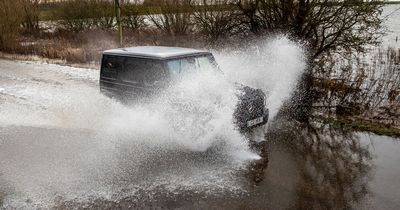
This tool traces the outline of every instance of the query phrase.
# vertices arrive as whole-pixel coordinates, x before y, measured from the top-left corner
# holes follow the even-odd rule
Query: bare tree
[[[290,34],[299,39],[306,41],[310,50],[310,54],[312,58],[316,58],[326,52],[333,50],[356,50],[360,51],[365,44],[375,44],[380,36],[381,23],[382,1],[378,0],[365,1],[363,0],[240,0],[236,3],[243,16],[243,23],[247,26],[249,30],[255,34],[262,34],[266,32],[277,31],[283,31]]]
[[[64,1],[57,4],[60,4],[59,9],[52,11],[54,12],[53,16],[60,17],[60,24],[68,30],[72,31],[77,32],[93,28],[109,29],[113,29],[115,25],[114,8],[112,1],[104,0],[72,0],[68,1]]]
[[[157,28],[170,35],[175,36],[187,35],[192,29],[193,25],[191,20],[193,13],[191,6],[193,4],[192,0],[166,0],[160,5],[159,9],[160,13],[156,14],[149,12],[147,16],[150,20]]]
[[[145,28],[147,25],[145,21],[145,17],[141,14],[142,8],[140,4],[139,0],[136,0],[132,3],[128,3],[123,6],[121,11],[122,13],[122,24],[124,28],[135,30]]]
[[[197,30],[205,37],[208,42],[214,43],[221,42],[221,39],[225,39],[229,37],[233,37],[243,32],[240,22],[238,20],[238,13],[235,7],[230,6],[228,0],[214,0],[212,1],[204,0],[197,5],[196,5],[195,9],[198,9],[194,13],[194,23]]]
[[[106,29],[113,29],[115,25],[114,20],[114,16],[112,8],[113,8],[113,4],[111,1],[103,0],[90,0],[88,3],[87,17],[88,15],[91,22],[91,27],[95,28]]]

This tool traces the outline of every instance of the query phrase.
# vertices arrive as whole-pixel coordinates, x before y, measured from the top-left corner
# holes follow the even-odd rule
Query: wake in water
[[[55,197],[61,197],[66,200],[98,198],[116,199],[142,191],[154,192],[161,188],[170,192],[178,192],[182,190],[190,190],[214,193],[227,190],[232,192],[245,190],[240,181],[241,177],[234,174],[246,167],[249,161],[259,158],[248,146],[246,138],[237,131],[231,118],[237,102],[237,91],[232,82],[237,82],[267,91],[270,111],[272,119],[284,101],[289,97],[297,79],[305,67],[302,48],[284,37],[262,42],[256,46],[236,52],[215,52],[216,59],[226,75],[216,75],[207,71],[187,77],[169,89],[162,95],[149,103],[126,106],[104,96],[99,93],[97,85],[64,71],[64,77],[56,76],[44,81],[29,77],[6,84],[0,88],[4,101],[1,105],[0,124],[2,135],[0,142],[0,189],[6,189],[6,205],[24,207],[33,205],[44,206],[53,205]],[[45,74],[52,70],[40,70]],[[42,68],[50,68],[45,65],[38,65]],[[27,198],[32,202],[26,203]]]

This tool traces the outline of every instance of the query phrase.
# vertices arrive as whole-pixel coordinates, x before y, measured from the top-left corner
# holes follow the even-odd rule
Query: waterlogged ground
[[[123,208],[186,209],[190,208],[207,209],[400,209],[400,184],[397,180],[400,170],[399,140],[338,129],[316,124],[304,125],[279,119],[269,125],[264,149],[249,146],[247,139],[237,132],[232,124],[231,114],[236,103],[235,90],[230,81],[236,81],[268,91],[270,114],[273,118],[285,99],[289,96],[304,66],[301,48],[283,38],[260,44],[258,49],[250,48],[256,55],[246,52],[217,53],[216,57],[225,73],[223,77],[206,73],[190,77],[150,103],[127,106],[101,95],[98,90],[98,71],[35,63],[0,60],[0,201],[5,209],[108,209]]]
[[[400,47],[400,5],[386,5],[384,8],[382,16],[384,17],[384,24],[386,28],[387,29],[386,34],[383,39],[383,43],[382,43],[384,47],[388,47],[388,46],[392,47],[396,49]]]

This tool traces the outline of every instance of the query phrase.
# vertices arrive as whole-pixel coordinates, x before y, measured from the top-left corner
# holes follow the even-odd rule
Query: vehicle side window
[[[163,66],[161,62],[157,60],[137,58],[127,58],[125,61],[123,70],[119,76],[120,79],[126,82],[135,83],[141,85],[150,86],[155,84],[157,82],[161,81],[165,77],[164,70]]]
[[[103,55],[100,77],[103,78],[116,79],[117,77],[118,72],[122,70],[123,65],[123,60],[124,58],[116,56],[108,55]]]
[[[103,63],[102,69],[107,72],[114,72],[114,73],[118,72],[122,70],[122,66],[123,58],[121,57],[109,55],[105,55],[104,54]]]

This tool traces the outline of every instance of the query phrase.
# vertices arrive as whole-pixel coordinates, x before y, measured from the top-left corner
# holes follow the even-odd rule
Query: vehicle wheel
[[[269,161],[268,153],[267,142],[265,141],[263,141],[259,143],[253,145],[253,149],[259,154],[261,158],[260,159],[253,162],[250,167],[251,167],[251,172],[252,178],[255,183],[259,183],[263,181],[265,172],[266,168],[267,169]]]

